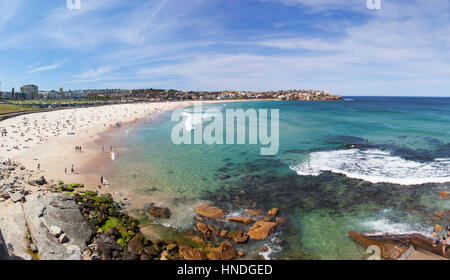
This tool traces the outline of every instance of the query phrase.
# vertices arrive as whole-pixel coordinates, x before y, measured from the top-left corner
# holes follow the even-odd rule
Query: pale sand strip
[[[85,147],[87,143],[95,141],[100,133],[119,123],[126,123],[135,121],[155,113],[193,105],[195,103],[188,101],[176,102],[150,103],[110,105],[98,107],[82,108],[32,114],[16,117],[0,122],[0,131],[6,129],[8,133],[6,137],[0,137],[0,154],[3,159],[11,158],[20,162],[29,169],[36,171],[36,176],[44,176],[50,179],[67,179],[74,182],[83,178],[76,175],[65,175],[65,167],[70,174],[72,164],[75,165],[75,171],[96,155],[91,151],[85,150],[81,153],[75,153],[75,146]],[[40,170],[36,169],[40,163]]]
[[[25,115],[12,118],[0,122],[0,131],[7,129],[7,137],[0,137],[0,158],[4,160],[9,158],[17,161],[24,165],[27,169],[35,171],[35,177],[43,176],[51,180],[62,180],[66,183],[94,182],[94,178],[89,178],[84,174],[77,173],[98,155],[98,151],[86,149],[89,143],[92,143],[98,139],[100,133],[104,132],[119,123],[129,123],[147,117],[155,113],[191,106],[196,103],[192,101],[181,101],[179,102],[144,103],[125,104],[63,110]],[[75,152],[75,146],[83,146],[83,153]],[[202,104],[222,102],[233,102],[231,101],[204,101]],[[75,174],[71,174],[71,166],[74,165]],[[95,178],[95,185],[99,178]],[[40,170],[38,170],[38,164],[40,164]],[[67,167],[67,174],[64,172]]]

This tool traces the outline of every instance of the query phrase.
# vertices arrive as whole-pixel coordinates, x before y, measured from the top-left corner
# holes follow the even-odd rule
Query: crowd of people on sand
[[[435,229],[434,229],[432,234],[433,240],[433,246],[436,247],[440,242],[442,245],[443,250],[443,254],[445,257],[447,245],[448,246],[450,246],[450,231],[448,226],[446,226],[444,230],[440,232],[439,232]]]

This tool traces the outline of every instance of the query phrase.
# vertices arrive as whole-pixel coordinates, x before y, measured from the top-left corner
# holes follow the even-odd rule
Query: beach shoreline
[[[90,190],[111,193],[115,199],[121,200],[137,198],[130,193],[125,193],[119,186],[109,185],[105,176],[105,183],[100,191],[100,177],[106,174],[105,166],[111,161],[111,152],[119,153],[111,143],[117,143],[115,139],[111,139],[111,134],[124,129],[130,129],[142,122],[150,122],[161,113],[200,104],[263,101],[265,100],[248,99],[250,100],[243,100],[188,101],[108,105],[97,107],[78,108],[45,112],[39,112],[15,117],[0,122],[0,128],[8,129],[8,136],[0,138],[1,143],[0,150],[1,159],[6,160],[10,159],[20,163],[33,173],[32,178],[45,177],[50,184],[57,184],[60,180],[67,184],[75,184],[82,183]],[[19,145],[19,149],[11,148],[15,145]],[[77,146],[81,147],[81,151],[75,150]],[[26,141],[33,138],[34,141]]]

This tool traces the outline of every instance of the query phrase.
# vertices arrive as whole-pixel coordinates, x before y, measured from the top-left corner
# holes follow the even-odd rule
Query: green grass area
[[[35,110],[39,110],[39,108],[32,107],[28,106],[4,104],[0,104],[0,115],[2,115],[12,113],[27,111]]]
[[[115,102],[119,100],[60,100],[22,100],[18,101],[14,100],[8,100],[7,103],[15,103],[15,104],[19,103],[25,105],[29,104],[30,105],[37,104],[35,105],[46,104],[57,104],[61,103],[70,104],[91,103],[100,103]]]

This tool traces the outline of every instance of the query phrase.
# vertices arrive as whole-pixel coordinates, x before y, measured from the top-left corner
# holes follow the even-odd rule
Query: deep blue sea
[[[245,208],[260,208],[265,210],[275,207],[281,208],[281,215],[289,219],[289,225],[277,229],[270,239],[239,245],[252,256],[257,256],[265,244],[271,249],[264,255],[273,259],[362,259],[366,252],[347,237],[349,230],[381,233],[390,232],[418,232],[429,234],[435,224],[448,222],[448,217],[438,218],[433,213],[450,209],[449,200],[439,200],[440,191],[450,191],[450,98],[388,97],[349,97],[352,101],[264,101],[205,104],[202,110],[210,115],[224,113],[226,109],[279,109],[279,151],[276,155],[260,156],[261,145],[174,145],[171,140],[171,132],[177,122],[171,122],[171,112],[166,112],[150,122],[142,123],[123,133],[120,156],[115,161],[116,168],[107,175],[111,183],[131,190],[148,201],[171,208],[172,219],[154,222],[182,230],[194,228],[194,206],[206,201],[229,211],[230,215],[244,215]],[[184,114],[193,114],[192,108],[185,108]]]

